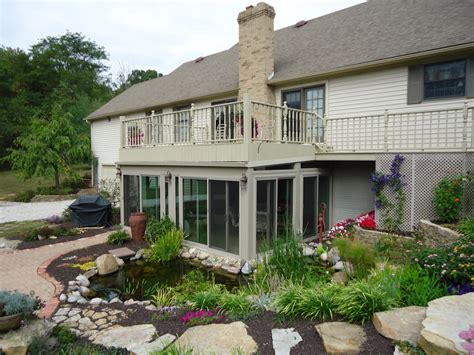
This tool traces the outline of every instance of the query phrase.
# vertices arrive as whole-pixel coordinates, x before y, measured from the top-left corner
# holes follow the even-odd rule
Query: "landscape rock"
[[[80,286],[79,290],[82,296],[85,297],[91,297],[95,296],[96,292],[92,290],[85,286]]]
[[[335,247],[333,248],[331,248],[327,254],[328,254],[328,260],[331,265],[335,265],[337,262],[341,260],[338,249]]]
[[[344,271],[336,271],[332,276],[332,281],[336,283],[344,283],[348,282],[349,279],[347,273]]]
[[[202,325],[189,328],[178,338],[175,343],[177,347],[188,348],[193,348],[193,353],[202,354],[230,354],[236,349],[240,349],[242,354],[252,354],[257,352],[257,344],[247,332],[247,326],[241,321],[228,324],[218,324]]]
[[[98,298],[94,298],[89,301],[89,303],[94,305],[95,303],[96,305],[99,304],[103,303],[103,300],[102,299],[97,297]]]
[[[77,282],[79,282],[79,285],[89,287],[91,283],[90,282],[88,278],[83,275],[78,275],[76,278]]]
[[[429,302],[426,311],[426,317],[422,324],[423,328],[421,331],[418,344],[428,355],[433,354],[468,354],[461,344],[464,340],[459,337],[460,332],[468,329],[473,322],[474,318],[474,293],[468,293],[463,295],[446,296]]]
[[[195,258],[197,256],[197,252],[196,248],[191,248],[187,251],[189,252],[191,258]]]
[[[96,344],[100,344],[107,347],[114,347],[125,348],[130,351],[135,347],[151,341],[155,335],[156,331],[155,327],[151,324],[142,324],[134,326],[124,327],[119,326],[102,331],[98,333],[93,342]]]
[[[181,254],[181,258],[188,259],[192,258],[191,257],[191,254],[188,252],[186,251]]]
[[[115,258],[119,267],[119,268],[123,267],[124,263],[125,264],[123,259],[119,258],[121,257],[116,257],[115,255]]]
[[[6,333],[0,333],[0,345],[1,353],[7,355],[26,354],[29,345],[35,336],[46,337],[51,333],[53,328],[56,324],[53,322],[37,319],[39,320],[32,320],[17,330]]]
[[[158,352],[169,346],[169,345],[175,341],[176,336],[170,334],[166,334],[161,336],[152,342],[139,345],[129,348],[130,351],[137,355],[149,355],[147,354]]]
[[[153,305],[149,305],[144,308],[151,311],[156,311],[159,309],[155,306]]]
[[[327,353],[332,354],[358,354],[360,351],[363,344],[366,340],[366,336],[364,330],[361,326],[344,322],[327,322],[319,325],[315,326],[316,330],[322,339],[324,347]]]
[[[111,304],[114,303],[124,303],[117,297],[114,298],[108,302]]]
[[[201,261],[201,264],[205,267],[211,268],[214,267],[214,263],[210,260],[209,259],[205,259]]]
[[[98,272],[96,267],[93,268],[84,273],[84,276],[88,278],[88,279],[92,277],[97,275]]]
[[[319,255],[321,256],[319,256],[322,261],[327,261],[328,259],[328,253],[326,252],[324,252]]]
[[[306,256],[313,256],[315,253],[315,249],[311,248],[312,247],[303,246],[303,255]]]
[[[97,326],[92,322],[90,318],[86,317],[87,318],[82,318],[78,321],[80,330],[83,331],[91,330],[97,328]]]
[[[67,299],[67,295],[63,293],[59,296],[59,300],[62,302],[65,302]]]
[[[209,257],[209,253],[201,251],[201,253],[200,251],[197,255],[197,258],[200,260],[204,260],[208,258]]]
[[[344,270],[344,263],[341,261],[339,261],[335,263],[332,267],[333,269],[337,271],[340,271]]]
[[[116,272],[119,268],[119,266],[115,257],[111,254],[103,254],[96,259],[96,263],[99,276],[100,275],[107,275]]]
[[[135,300],[131,299],[127,300],[124,302],[124,305],[133,305],[137,303]]]
[[[387,311],[374,313],[372,321],[375,327],[378,332],[385,337],[393,340],[402,341],[407,341],[416,346],[422,327],[422,322],[425,318],[426,314],[426,307],[412,306],[407,307],[394,309]]]
[[[287,329],[272,329],[272,342],[275,355],[289,355],[292,348],[302,341],[300,334],[293,328]]]
[[[131,261],[135,261],[141,259],[143,257],[145,250],[146,249],[139,249],[136,253],[132,258],[130,258]]]
[[[82,298],[80,295],[72,294],[67,297],[67,301],[70,303],[74,303],[78,301],[81,297]]]
[[[248,275],[252,273],[252,268],[249,262],[247,260],[243,266],[240,271],[245,275]]]

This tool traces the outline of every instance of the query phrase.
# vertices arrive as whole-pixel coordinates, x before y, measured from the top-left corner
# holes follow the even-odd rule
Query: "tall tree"
[[[156,71],[157,70],[149,69],[145,70],[135,69],[130,72],[124,67],[122,66],[118,76],[118,80],[116,86],[115,95],[117,95],[124,91],[130,87],[136,84],[163,76],[163,74]]]
[[[73,170],[72,165],[90,157],[90,141],[88,135],[79,135],[72,124],[72,115],[64,111],[61,105],[57,104],[53,107],[51,116],[49,120],[38,118],[32,119],[30,130],[21,136],[16,141],[16,148],[10,148],[8,158],[13,168],[19,171],[22,178],[26,179],[37,176],[44,177],[54,176],[56,190],[59,190],[61,185],[61,176],[66,176],[77,180],[80,176]]]

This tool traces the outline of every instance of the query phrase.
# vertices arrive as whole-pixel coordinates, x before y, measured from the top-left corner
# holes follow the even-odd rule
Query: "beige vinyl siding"
[[[335,164],[333,168],[332,188],[333,194],[332,201],[333,205],[332,210],[333,213],[332,218],[333,223],[345,218],[353,218],[362,212],[370,211],[374,209],[374,196],[370,184],[370,175],[375,169],[375,164],[371,162],[344,162]]]
[[[426,100],[418,104],[407,104],[408,70],[407,66],[396,68],[381,70],[363,74],[346,76],[329,80],[327,92],[327,106],[326,111],[329,117],[348,117],[362,115],[382,114],[386,108],[391,113],[410,111],[420,111],[451,108],[461,108],[464,102],[469,102],[474,103],[474,99],[458,98],[430,100]]]

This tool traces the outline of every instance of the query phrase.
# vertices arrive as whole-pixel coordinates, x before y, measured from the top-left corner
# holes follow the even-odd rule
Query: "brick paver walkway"
[[[0,252],[0,289],[14,290],[16,289],[23,292],[28,293],[33,290],[42,300],[47,301],[54,295],[55,288],[53,284],[49,282],[38,274],[38,268],[46,261],[69,252],[105,242],[110,231],[92,237],[80,239],[72,241],[48,245],[34,249],[16,250],[9,252]]]

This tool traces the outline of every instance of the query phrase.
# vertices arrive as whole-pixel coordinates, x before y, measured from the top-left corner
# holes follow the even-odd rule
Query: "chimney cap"
[[[250,9],[254,7],[253,5],[249,5],[245,7],[246,10]]]
[[[300,20],[302,21],[298,21],[295,25],[295,28],[298,28],[303,26],[307,24],[308,21],[304,20]]]

